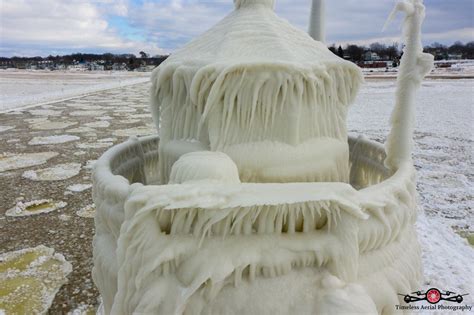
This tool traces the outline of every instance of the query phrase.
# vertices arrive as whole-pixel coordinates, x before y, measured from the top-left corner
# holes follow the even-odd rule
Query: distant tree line
[[[112,70],[114,65],[120,64],[125,66],[127,70],[132,70],[144,66],[158,66],[169,56],[165,55],[150,56],[146,53],[141,51],[138,56],[131,54],[115,54],[109,53],[99,54],[75,53],[70,55],[39,57],[0,57],[0,67],[23,67],[26,65],[50,63],[48,64],[62,65],[66,67],[80,63],[90,63],[94,62],[102,65],[104,70]],[[359,64],[369,61],[391,61],[395,67],[401,57],[402,51],[397,43],[389,45],[376,42],[366,46],[360,46],[353,44],[342,46],[331,45],[329,48],[333,53],[343,58]],[[458,41],[449,46],[438,43],[434,43],[424,47],[424,51],[433,54],[436,60],[459,59],[474,59],[474,42],[469,42],[465,44]]]
[[[333,43],[329,48],[333,53],[341,57],[359,64],[360,63],[371,59],[371,55],[367,53],[375,53],[378,60],[391,61],[397,62],[400,58],[402,54],[402,51],[397,43],[395,43],[388,45],[376,42],[371,44],[368,46],[359,46],[354,44],[350,44],[343,47],[341,46],[336,47]],[[434,43],[424,47],[424,51],[432,54],[435,56],[435,60],[460,59],[474,59],[474,42],[469,42],[465,44],[457,40],[453,45],[449,46],[438,43]]]
[[[89,63],[94,62],[102,64],[106,70],[111,70],[114,64],[125,64],[128,70],[133,70],[142,66],[159,65],[169,56],[165,55],[158,55],[152,57],[142,51],[141,51],[138,56],[131,54],[117,54],[107,53],[101,54],[75,53],[70,55],[56,56],[51,55],[46,57],[37,56],[35,57],[20,57],[16,56],[10,57],[0,57],[0,65],[13,65],[38,64],[48,62],[48,63],[59,64],[66,66],[83,63]]]
[[[469,42],[465,44],[457,40],[453,45],[449,46],[438,43],[434,43],[428,46],[424,47],[424,51],[430,53],[434,55],[436,60],[453,59],[459,58],[466,59],[474,59],[474,41]]]

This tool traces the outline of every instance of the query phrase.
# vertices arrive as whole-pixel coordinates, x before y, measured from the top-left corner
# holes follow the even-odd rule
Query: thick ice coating
[[[398,294],[419,289],[422,276],[420,250],[415,231],[416,207],[415,169],[409,155],[413,113],[413,95],[428,67],[429,59],[419,49],[419,36],[424,7],[420,0],[405,1],[400,7],[406,9],[406,46],[401,68],[392,128],[387,147],[363,138],[347,138],[346,123],[347,107],[357,92],[361,77],[357,67],[336,57],[321,44],[273,14],[273,0],[235,0],[235,11],[206,33],[175,53],[153,73],[152,108],[155,121],[160,128],[160,137],[134,138],[107,151],[95,165],[93,197],[96,204],[93,277],[103,299],[103,311],[107,314],[398,314],[394,306],[404,302]]]
[[[381,313],[389,313],[398,301],[397,292],[408,292],[418,287],[421,276],[419,247],[413,225],[416,216],[414,167],[406,163],[393,175],[382,165],[385,158],[383,147],[361,138],[351,140],[351,185],[343,183],[288,183],[284,184],[226,183],[213,180],[186,181],[182,184],[162,185],[129,184],[129,181],[145,180],[136,176],[144,164],[148,175],[156,175],[156,139],[130,141],[114,148],[98,161],[94,175],[94,198],[97,204],[96,231],[94,242],[94,280],[100,290],[107,314],[143,313],[148,314],[331,314],[357,311],[362,314]],[[139,148],[143,148],[145,160],[134,159]]]
[[[180,157],[175,155],[178,147],[182,153],[200,150],[221,151],[229,155],[237,165],[241,181],[248,182],[334,181],[348,182],[349,173],[346,122],[347,107],[355,97],[361,81],[361,73],[355,65],[343,60],[332,53],[321,43],[314,40],[308,35],[274,14],[272,0],[235,0],[235,10],[211,29],[172,55],[154,71],[152,78],[152,110],[160,136],[160,166],[162,183],[167,183],[172,165]],[[285,169],[298,155],[298,164],[306,166],[311,162],[318,161],[325,170],[304,168]]]
[[[200,151],[183,154],[173,165],[171,172],[169,184],[179,184],[187,182],[206,180],[211,180],[226,183],[240,183],[238,172],[238,170],[235,164],[227,155],[220,152]]]

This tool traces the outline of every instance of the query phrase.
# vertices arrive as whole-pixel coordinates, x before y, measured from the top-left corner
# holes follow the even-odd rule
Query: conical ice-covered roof
[[[265,140],[275,140],[293,144],[299,143],[305,139],[321,136],[337,138],[346,141],[345,120],[346,106],[354,99],[362,79],[361,72],[357,66],[334,55],[323,43],[313,40],[309,35],[280,18],[273,12],[274,0],[235,0],[235,9],[215,26],[174,53],[152,73],[152,110],[155,122],[160,128],[161,145],[174,139],[194,139],[204,144],[213,151],[229,143]],[[292,114],[281,117],[282,109],[305,116],[301,119]],[[211,112],[214,118],[210,121]]]
[[[272,0],[235,0],[235,10],[208,31],[198,37],[176,52],[166,61],[166,65],[174,64],[195,67],[212,66],[216,68],[223,67],[262,64],[296,67],[296,71],[312,70],[317,72],[329,68],[336,68],[358,73],[358,68],[351,63],[345,61],[332,53],[323,43],[313,40],[309,35],[275,14]]]

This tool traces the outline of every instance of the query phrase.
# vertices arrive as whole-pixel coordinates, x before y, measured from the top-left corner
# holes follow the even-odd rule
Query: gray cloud
[[[103,52],[136,52],[143,50],[153,54],[165,51],[172,52],[219,21],[233,9],[232,0],[80,0],[26,0],[22,1],[4,1],[0,6],[1,20],[0,55],[25,55],[65,53],[74,51]],[[401,20],[395,20],[385,33],[380,32],[396,0],[327,0],[327,42],[339,44],[352,43],[363,44],[375,41],[393,42],[399,40]],[[425,0],[427,11],[426,20],[423,28],[425,44],[436,41],[447,44],[460,40],[465,42],[474,40],[473,14],[474,8],[474,0]],[[311,0],[276,0],[276,13],[303,30],[307,30]],[[139,35],[135,38],[130,38],[121,33],[120,26],[111,25],[110,19],[114,17],[121,17],[120,21]]]
[[[159,2],[145,1],[140,5],[134,6],[129,17],[131,22],[136,27],[146,29],[149,40],[158,42],[159,46],[167,50],[173,50],[206,30],[231,11],[233,6],[230,0],[208,1],[182,0],[184,1],[169,0]],[[391,42],[397,41],[400,33],[400,19],[396,21],[382,34],[382,28],[396,1],[392,0],[327,0],[327,43],[369,43],[376,40]],[[473,15],[473,0],[426,0],[427,15],[423,30],[425,34],[425,43],[438,41],[450,44],[455,40],[468,41],[474,40]],[[276,0],[276,12],[281,16],[303,30],[307,30],[311,0]]]

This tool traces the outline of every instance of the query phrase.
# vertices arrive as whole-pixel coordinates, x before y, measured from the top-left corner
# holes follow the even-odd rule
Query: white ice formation
[[[80,138],[76,136],[72,135],[52,135],[54,136],[36,137],[35,137],[28,142],[29,145],[40,145],[59,144],[66,143],[68,142],[80,140]]]
[[[35,181],[50,181],[63,180],[71,178],[79,174],[81,170],[81,163],[65,163],[63,164],[58,164],[54,166],[42,169],[31,170],[25,171],[22,175],[23,178],[29,179]]]
[[[419,287],[421,276],[420,249],[415,234],[416,204],[415,171],[410,157],[404,150],[409,148],[410,132],[403,134],[385,147],[362,137],[348,139],[346,129],[347,108],[357,92],[362,77],[357,67],[331,54],[326,47],[274,15],[272,0],[235,0],[236,9],[213,28],[174,54],[153,72],[152,111],[161,137],[134,138],[107,151],[95,164],[93,195],[96,204],[93,277],[103,299],[102,311],[108,314],[285,314],[394,313],[400,292],[411,292]],[[421,84],[419,79],[408,85],[401,84],[404,78],[422,78],[428,67],[427,63],[417,68],[401,67],[395,117],[411,118],[402,121],[394,117],[391,139],[403,129],[412,130],[412,111],[403,107],[404,92],[410,90],[408,102],[413,107],[413,92]],[[418,37],[424,8],[419,0],[407,1],[405,64],[413,56],[424,58],[411,36]]]
[[[87,205],[76,212],[76,213],[79,217],[88,218],[94,218],[95,214],[95,206],[93,205]]]
[[[8,152],[3,152],[5,153],[0,153],[0,173],[2,172],[35,166],[40,165],[46,163],[50,159],[60,154],[56,152],[48,152],[28,153],[16,154]]]
[[[15,216],[13,217],[22,216],[27,216],[34,215],[51,212],[52,211],[63,208],[68,204],[62,201],[56,202],[50,199],[43,199],[41,200],[35,200],[27,202],[20,201],[12,208],[6,211],[5,214],[7,216]]]
[[[160,159],[161,183],[167,183],[172,165],[180,155],[186,152],[208,150],[225,152],[238,165],[240,178],[244,182],[281,182],[348,181],[349,174],[346,117],[348,106],[355,97],[362,79],[359,69],[353,64],[334,55],[322,43],[312,40],[310,36],[281,19],[273,11],[273,0],[235,1],[236,10],[204,34],[170,56],[152,75],[152,110],[160,135]],[[293,165],[289,165],[288,161],[294,161]]]

